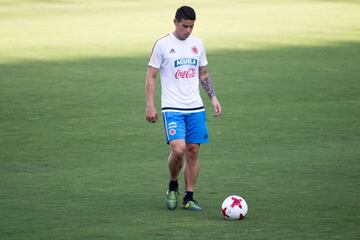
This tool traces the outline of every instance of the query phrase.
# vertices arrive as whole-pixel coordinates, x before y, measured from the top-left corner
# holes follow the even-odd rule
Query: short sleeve
[[[206,52],[203,42],[201,42],[201,45],[202,49],[201,54],[199,60],[199,66],[206,66],[208,63],[207,59]]]
[[[159,42],[156,42],[153,47],[150,57],[150,59],[148,65],[155,68],[160,69],[160,68],[163,58],[160,45]]]

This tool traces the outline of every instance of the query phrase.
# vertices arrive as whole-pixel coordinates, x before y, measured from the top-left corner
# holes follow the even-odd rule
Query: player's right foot
[[[178,191],[173,191],[167,190],[166,197],[166,206],[169,210],[173,210],[176,209],[178,203],[178,199],[179,193]]]

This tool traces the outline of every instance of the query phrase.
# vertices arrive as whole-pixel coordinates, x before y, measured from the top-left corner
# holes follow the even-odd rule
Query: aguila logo
[[[187,70],[183,70],[183,71],[179,69],[179,70],[176,71],[175,76],[176,79],[183,78],[194,78],[195,76],[195,68],[190,68]]]

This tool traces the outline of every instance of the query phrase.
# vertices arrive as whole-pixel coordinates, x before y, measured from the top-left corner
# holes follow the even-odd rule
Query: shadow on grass
[[[0,114],[2,138],[4,148],[21,143],[27,145],[38,138],[48,144],[58,140],[66,145],[74,145],[68,139],[94,144],[104,140],[104,146],[111,142],[117,143],[112,147],[117,148],[119,143],[130,148],[150,135],[162,138],[161,126],[156,125],[155,130],[144,122],[144,81],[148,57],[129,58],[105,58],[58,62],[30,62],[0,66]],[[323,102],[334,103],[334,109],[339,104],[346,109],[345,104],[355,110],[359,99],[359,85],[358,81],[360,73],[358,66],[359,43],[344,43],[327,47],[293,47],[252,51],[238,50],[209,53],[210,70],[215,80],[215,86],[224,108],[223,121],[232,125],[237,125],[236,119],[242,118],[246,115],[261,114],[260,111],[275,109],[279,111],[294,108],[301,110],[304,106]],[[203,96],[210,115],[212,110],[207,97]],[[160,84],[158,84],[156,96],[158,107]],[[47,134],[52,134],[54,139],[48,139]],[[213,125],[211,117],[209,125]],[[249,118],[242,120],[253,121]]]

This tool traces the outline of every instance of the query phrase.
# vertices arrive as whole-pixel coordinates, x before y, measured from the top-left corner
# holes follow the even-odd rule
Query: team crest
[[[191,49],[194,54],[197,54],[198,52],[198,48],[197,50],[196,46],[193,46]]]
[[[176,134],[176,130],[174,129],[170,129],[169,132],[170,135],[172,136]]]

